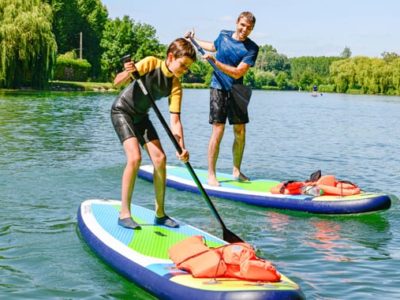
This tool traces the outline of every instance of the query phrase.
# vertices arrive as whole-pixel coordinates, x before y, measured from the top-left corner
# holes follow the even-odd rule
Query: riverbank
[[[49,86],[47,90],[54,91],[61,91],[65,92],[74,91],[109,92],[117,92],[121,90],[121,88],[117,88],[110,82],[84,82],[62,81],[50,81]],[[210,85],[203,83],[182,83],[183,88],[190,89],[208,89]],[[297,91],[293,89],[281,89],[276,86],[265,86],[255,89],[254,87],[253,90],[278,91]],[[397,95],[366,94],[360,89],[349,89],[346,94],[360,95],[364,95],[395,96],[399,96]],[[319,93],[337,93],[332,87],[332,85],[320,85],[318,89]],[[25,91],[23,90],[31,91],[35,89],[33,89],[24,87],[19,89],[0,89],[0,91]],[[300,92],[311,93],[311,90],[296,90]]]
[[[16,89],[4,89],[0,88],[0,91],[6,92],[19,91],[39,91],[37,92],[46,91],[62,91],[66,92],[71,91],[84,91],[107,92],[115,92],[121,89],[115,87],[112,83],[94,82],[83,82],[61,81],[50,81],[48,87],[42,90],[39,90],[28,87],[23,87]]]
[[[112,83],[87,82],[83,82],[61,81],[50,81],[49,86],[50,90],[57,91],[89,91],[110,92],[114,92],[118,90]]]

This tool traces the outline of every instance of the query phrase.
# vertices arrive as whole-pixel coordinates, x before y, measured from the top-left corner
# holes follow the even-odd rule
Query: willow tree
[[[57,48],[51,25],[52,11],[50,6],[39,0],[2,0],[0,3],[0,87],[13,88],[17,88],[23,86],[27,86],[35,88],[42,88],[46,86],[54,63]]]
[[[400,58],[388,62],[383,59],[366,57],[360,56],[333,62],[330,69],[331,78],[336,86],[336,91],[341,92],[346,92],[350,89],[356,89],[365,94],[399,94],[398,89],[400,85]]]

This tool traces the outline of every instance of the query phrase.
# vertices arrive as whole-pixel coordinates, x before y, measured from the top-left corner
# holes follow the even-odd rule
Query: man
[[[258,46],[248,37],[251,33],[254,27],[256,20],[254,16],[251,12],[242,12],[237,19],[235,31],[222,30],[217,38],[214,42],[202,41],[194,37],[194,31],[187,33],[185,37],[194,39],[202,48],[210,53],[205,54],[203,58],[213,61],[218,70],[213,72],[210,88],[210,110],[209,123],[212,124],[212,134],[210,138],[208,149],[208,184],[214,186],[220,186],[216,176],[216,163],[218,158],[221,141],[224,133],[226,120],[228,117],[230,125],[233,125],[234,134],[233,153],[233,176],[236,180],[243,181],[247,181],[250,179],[241,172],[241,166],[245,145],[245,137],[246,129],[245,124],[249,122],[247,110],[247,106],[238,105],[234,99],[235,89],[231,89],[234,84],[242,84],[244,75],[255,64],[258,53]],[[216,52],[215,57],[211,54]]]

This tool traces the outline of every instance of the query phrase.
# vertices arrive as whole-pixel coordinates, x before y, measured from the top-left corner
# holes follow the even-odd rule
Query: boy
[[[111,111],[111,117],[114,128],[123,146],[127,161],[122,177],[121,208],[118,224],[126,228],[135,229],[141,229],[140,225],[132,219],[130,210],[132,195],[136,178],[141,162],[141,154],[140,145],[146,150],[154,166],[154,175],[153,179],[156,199],[155,224],[176,228],[180,225],[165,214],[164,205],[166,178],[166,157],[156,131],[148,116],[151,105],[149,99],[142,92],[136,80],[133,80],[120,94],[114,102]],[[169,105],[171,129],[177,141],[183,150],[181,154],[177,154],[178,158],[184,162],[188,162],[189,154],[184,145],[183,129],[180,118],[182,94],[182,89],[179,79],[196,59],[196,52],[190,42],[182,38],[178,38],[169,45],[166,58],[164,61],[155,57],[147,57],[137,63],[136,67],[147,89],[156,100],[169,96]],[[123,71],[116,76],[114,82],[116,86],[132,81],[131,74],[135,69],[133,62],[125,62]]]

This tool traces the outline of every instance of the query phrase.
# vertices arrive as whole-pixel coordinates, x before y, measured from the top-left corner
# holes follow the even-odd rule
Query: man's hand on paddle
[[[206,54],[202,56],[203,59],[209,61],[207,60],[211,60],[214,64],[216,63],[216,59],[214,55],[210,53],[207,52]]]
[[[192,30],[185,33],[184,38],[188,39],[192,38],[194,39],[195,34],[194,27]]]
[[[187,39],[195,39],[195,34],[194,27],[192,30],[185,33],[184,37]],[[215,64],[215,58],[212,54],[208,53],[207,53],[201,57],[205,60],[211,59]]]

